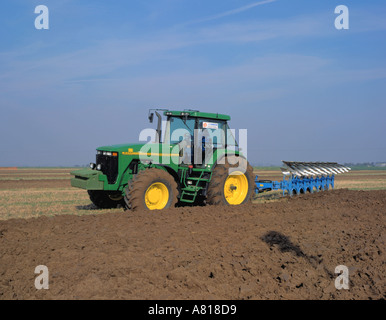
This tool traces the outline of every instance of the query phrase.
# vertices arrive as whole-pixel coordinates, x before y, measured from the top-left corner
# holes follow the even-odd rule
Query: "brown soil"
[[[88,216],[60,216],[0,221],[0,299],[380,299],[385,298],[385,233],[386,191],[352,191],[341,189],[332,191],[304,195],[271,203],[245,205],[237,207],[183,207],[154,212],[125,212],[105,214],[92,214]],[[49,290],[37,290],[34,285],[35,277],[34,270],[37,265],[46,265],[49,270]],[[337,275],[334,268],[342,264],[349,268],[349,289],[337,290],[334,285]]]

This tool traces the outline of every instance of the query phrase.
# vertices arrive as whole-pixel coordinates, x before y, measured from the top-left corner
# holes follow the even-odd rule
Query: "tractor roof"
[[[230,120],[230,116],[222,114],[201,112],[197,110],[190,110],[178,111],[166,110],[165,112],[164,110],[164,115],[169,116],[187,116],[200,118],[211,119],[226,120]]]

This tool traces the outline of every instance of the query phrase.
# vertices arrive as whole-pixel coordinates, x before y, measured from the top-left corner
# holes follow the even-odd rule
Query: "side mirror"
[[[150,113],[148,117],[150,123],[154,123],[153,122],[154,113]]]

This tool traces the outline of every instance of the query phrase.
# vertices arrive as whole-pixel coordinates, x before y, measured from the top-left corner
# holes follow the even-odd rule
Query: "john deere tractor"
[[[72,186],[87,190],[92,202],[99,208],[109,208],[122,207],[133,210],[140,209],[151,210],[168,208],[184,204],[211,204],[238,205],[243,204],[251,200],[255,190],[253,171],[246,159],[242,154],[232,132],[228,126],[229,116],[221,114],[200,112],[196,110],[173,111],[161,109],[150,109],[148,118],[151,124],[155,114],[158,118],[157,127],[151,135],[151,130],[143,131],[141,135],[148,133],[147,139],[152,138],[149,142],[142,143],[106,146],[97,148],[96,162],[90,164],[90,168],[73,171],[71,182]]]

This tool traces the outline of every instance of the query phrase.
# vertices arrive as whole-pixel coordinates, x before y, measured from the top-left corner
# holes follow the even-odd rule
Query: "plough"
[[[335,174],[339,174],[348,172],[352,169],[334,162],[304,162],[282,161],[285,166],[280,168],[283,174],[283,181],[259,180],[257,175],[255,181],[256,186],[255,191],[256,194],[274,190],[283,190],[283,197],[286,193],[291,196],[298,194],[302,194],[307,192],[311,193],[321,191],[323,191],[334,188],[334,182]]]

